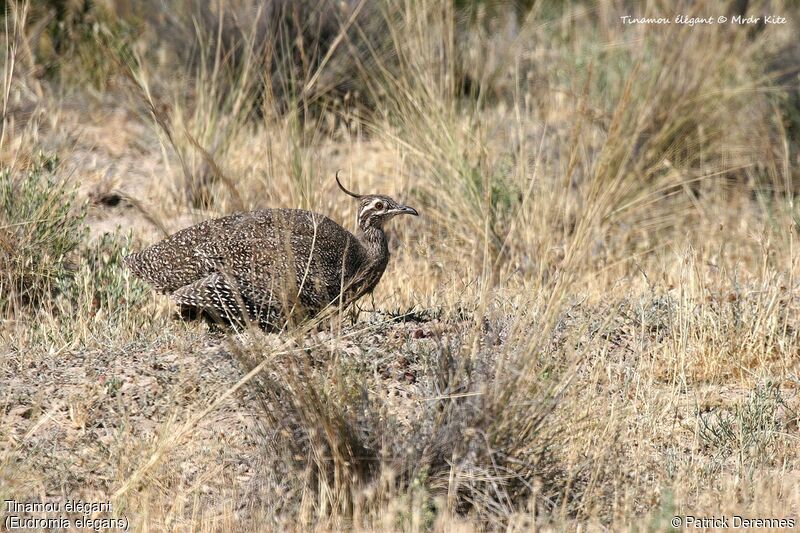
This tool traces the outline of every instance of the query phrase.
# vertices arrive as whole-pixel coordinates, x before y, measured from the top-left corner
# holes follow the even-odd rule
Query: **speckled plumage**
[[[262,209],[206,221],[180,231],[142,251],[127,257],[125,261],[132,272],[162,292],[170,294],[173,300],[184,308],[207,312],[226,321],[239,322],[243,318],[242,305],[246,308],[249,318],[268,328],[280,327],[286,320],[313,316],[330,305],[345,307],[373,290],[383,275],[390,258],[383,223],[397,214],[418,214],[414,210],[382,195],[354,195],[340,185],[343,191],[360,200],[357,236],[327,217],[301,209]]]

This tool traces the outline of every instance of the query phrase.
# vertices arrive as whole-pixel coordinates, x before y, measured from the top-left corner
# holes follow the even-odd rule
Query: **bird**
[[[236,213],[202,222],[179,231],[157,243],[124,259],[127,269],[159,292],[169,294],[185,316],[201,315],[235,326],[255,323],[265,330],[277,330],[317,315],[329,307],[345,309],[365,295],[371,294],[385,272],[390,256],[384,225],[397,215],[420,215],[415,209],[382,194],[357,194],[343,187],[337,170],[335,178],[340,190],[358,201],[355,235],[325,215],[302,209],[268,208]]]

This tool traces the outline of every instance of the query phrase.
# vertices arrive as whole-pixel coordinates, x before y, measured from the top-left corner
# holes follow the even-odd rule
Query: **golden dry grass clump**
[[[800,149],[800,51],[796,43],[800,11],[794,2],[533,2],[408,0],[401,2],[175,2],[9,2],[6,11],[0,165],[0,499],[110,501],[135,530],[369,530],[390,531],[669,530],[674,515],[796,518],[800,509],[799,417],[800,323],[796,251]],[[423,218],[391,228],[389,271],[357,314],[301,323],[278,335],[252,330],[236,333],[177,320],[167,299],[153,295],[122,268],[122,258],[184,227],[235,211],[271,207],[310,209],[353,229],[356,208],[338,192],[332,176],[341,167],[361,191],[380,191],[418,208]],[[769,11],[787,22],[678,24],[673,17],[763,16]],[[671,24],[625,24],[621,16],[670,18]]]

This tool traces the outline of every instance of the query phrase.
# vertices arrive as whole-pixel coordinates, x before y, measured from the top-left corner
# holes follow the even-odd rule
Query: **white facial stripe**
[[[366,205],[361,211],[359,218],[363,219],[367,216],[373,212],[379,212],[385,210],[385,202],[381,199],[374,199],[371,203]],[[382,209],[377,209],[376,205],[379,203],[382,204]]]

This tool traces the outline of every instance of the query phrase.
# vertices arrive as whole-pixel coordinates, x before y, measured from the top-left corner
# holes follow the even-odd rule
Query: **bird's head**
[[[337,184],[343,192],[359,200],[359,206],[357,220],[358,226],[364,231],[373,228],[378,229],[382,229],[385,222],[398,215],[404,214],[418,216],[418,212],[413,208],[402,204],[387,196],[375,194],[365,195],[356,194],[346,189],[341,183],[337,171],[336,178]]]

